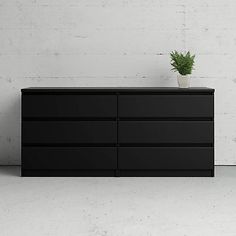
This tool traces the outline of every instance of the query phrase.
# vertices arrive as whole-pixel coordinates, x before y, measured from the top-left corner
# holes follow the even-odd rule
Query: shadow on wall
[[[5,93],[4,97],[2,96],[0,103],[0,165],[19,165],[21,156],[20,153],[20,134],[21,130],[20,107],[21,106],[20,95],[13,94],[7,95]]]
[[[0,177],[7,176],[13,176],[20,177],[21,175],[20,166],[0,166]]]

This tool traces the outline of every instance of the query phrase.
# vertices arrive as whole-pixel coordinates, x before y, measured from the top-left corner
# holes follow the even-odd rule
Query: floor
[[[0,236],[71,236],[143,236],[147,235],[160,236],[231,236],[236,236],[236,167],[216,167],[216,178],[210,178],[23,178],[19,177],[20,171],[19,167],[0,167]]]

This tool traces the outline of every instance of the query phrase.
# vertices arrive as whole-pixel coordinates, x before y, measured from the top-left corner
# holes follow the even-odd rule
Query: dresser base
[[[24,177],[114,177],[115,175],[115,169],[114,171],[110,170],[24,170],[24,168],[21,172],[21,176]]]
[[[214,177],[214,171],[212,170],[123,170],[121,171],[120,172],[120,176],[123,177]]]
[[[214,170],[120,170],[119,172],[115,171],[105,170],[25,170],[23,169],[21,173],[22,178],[23,177],[214,177]]]

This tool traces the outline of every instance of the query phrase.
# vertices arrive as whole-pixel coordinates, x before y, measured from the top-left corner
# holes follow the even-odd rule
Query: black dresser
[[[157,88],[153,87],[141,88],[87,88],[28,88],[22,89],[22,176],[214,176],[214,89],[206,88],[190,88],[186,89],[174,88]]]

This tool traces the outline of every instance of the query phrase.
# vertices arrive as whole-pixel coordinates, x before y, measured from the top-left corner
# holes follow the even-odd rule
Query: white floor
[[[147,235],[160,236],[185,236],[236,236],[236,167],[216,167],[216,178],[23,178],[19,177],[19,167],[0,167],[0,236],[71,236],[143,236]]]

